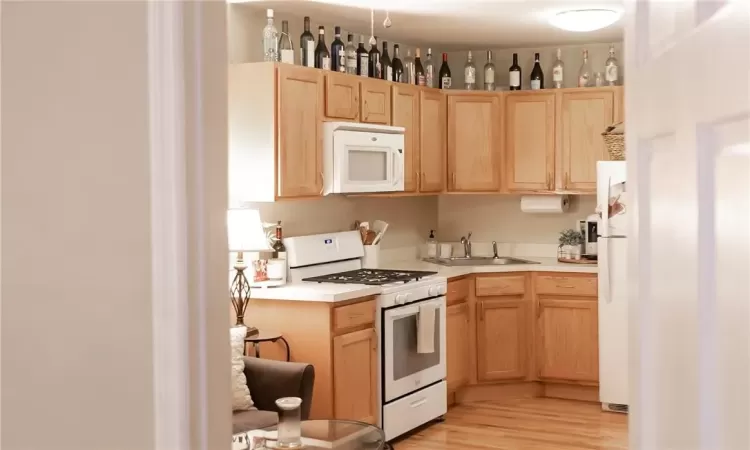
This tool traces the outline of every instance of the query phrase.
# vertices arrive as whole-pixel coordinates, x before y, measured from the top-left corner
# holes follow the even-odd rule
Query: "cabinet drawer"
[[[541,275],[537,277],[536,286],[536,293],[541,294],[566,295],[589,296],[598,296],[598,288],[596,276],[590,276],[582,277]]]
[[[467,300],[469,292],[469,281],[468,277],[463,279],[448,282],[447,293],[446,295],[447,299],[447,306],[464,302]]]
[[[363,302],[335,308],[333,312],[333,323],[334,331],[337,331],[363,325],[375,323],[375,299]]]
[[[476,296],[487,296],[510,295],[524,294],[525,290],[525,276],[507,276],[499,277],[488,276],[486,277],[476,277]]]

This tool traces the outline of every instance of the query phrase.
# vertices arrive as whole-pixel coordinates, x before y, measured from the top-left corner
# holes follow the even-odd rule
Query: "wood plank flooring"
[[[482,402],[459,405],[449,408],[445,422],[427,427],[402,440],[394,442],[394,450],[449,450],[472,449],[535,450],[578,450],[585,449],[608,450],[624,450],[628,448],[627,415],[603,412],[599,404],[545,398],[510,399],[502,402]]]

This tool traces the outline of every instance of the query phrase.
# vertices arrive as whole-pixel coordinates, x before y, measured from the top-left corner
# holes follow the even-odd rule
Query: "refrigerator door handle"
[[[612,301],[610,275],[610,259],[609,238],[600,238],[598,243],[600,254],[604,258],[600,258],[599,276],[601,284],[602,291],[604,295],[606,304],[610,304]]]
[[[611,196],[612,177],[611,176],[607,178],[607,182],[606,197],[601,205],[602,229],[597,231],[600,236],[610,236],[609,219],[610,206],[609,204]]]

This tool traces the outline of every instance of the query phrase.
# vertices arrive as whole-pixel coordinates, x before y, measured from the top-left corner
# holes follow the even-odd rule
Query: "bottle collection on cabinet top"
[[[399,44],[393,45],[393,58],[389,53],[387,40],[382,42],[382,53],[378,48],[377,37],[372,38],[369,50],[365,48],[365,35],[359,35],[359,45],[355,46],[354,35],[348,33],[346,43],[341,40],[341,26],[334,26],[334,38],[329,49],[325,40],[325,27],[319,26],[317,45],[311,30],[310,17],[304,17],[304,30],[300,36],[298,65],[368,77],[443,89],[453,88],[451,73],[446,52],[442,54],[442,62],[437,72],[432,57],[432,48],[427,49],[426,59],[422,61],[420,48],[416,48],[414,58],[410,49],[406,49],[406,55],[402,60]],[[263,30],[262,40],[264,61],[274,61],[295,64],[294,49],[287,19],[282,21],[281,34],[275,28],[273,9],[267,9],[267,23]],[[582,52],[582,63],[579,69],[576,83],[576,87],[613,86],[621,84],[619,63],[615,55],[614,45],[610,45],[608,58],[605,63],[603,72],[594,72],[589,61],[589,54],[585,48]],[[488,92],[498,90],[496,66],[493,61],[493,52],[489,49],[482,72],[483,80],[479,80],[472,52],[468,50],[464,70],[464,89],[469,90],[483,89]],[[512,64],[509,68],[509,90],[524,90],[523,76],[517,53],[512,53]],[[530,90],[545,89],[544,74],[539,53],[535,53],[533,69],[528,79]],[[562,59],[562,50],[557,48],[555,61],[551,68],[552,76],[551,88],[564,88],[564,74],[565,66]]]

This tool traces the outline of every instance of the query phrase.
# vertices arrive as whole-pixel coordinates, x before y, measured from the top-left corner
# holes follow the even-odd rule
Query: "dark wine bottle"
[[[382,74],[381,55],[377,47],[377,37],[375,36],[369,52],[369,64],[368,71],[369,77],[378,79],[382,78]]]
[[[447,53],[442,53],[442,63],[439,72],[439,89],[451,89],[451,72],[448,63],[448,57]]]
[[[544,89],[544,75],[540,63],[540,58],[539,53],[535,53],[535,63],[531,73],[530,84],[532,90]]]
[[[325,30],[324,26],[319,26],[319,37],[316,49],[315,50],[315,67],[321,69],[326,70],[330,70],[331,66],[331,60],[329,51],[325,42]]]
[[[346,60],[343,41],[341,39],[341,26],[335,26],[335,37],[331,45],[331,70],[341,72],[345,72],[346,68]]]
[[[521,90],[521,68],[518,64],[518,57],[517,53],[513,53],[513,63],[509,69],[509,80],[510,90]]]
[[[360,34],[360,39],[357,50],[357,75],[367,77],[369,76],[369,55],[367,51],[364,46],[364,37]]]
[[[417,47],[415,57],[415,76],[414,81],[416,85],[422,86],[426,86],[425,72],[423,67],[421,61],[420,49]]]
[[[385,80],[391,81],[393,77],[391,61],[388,52],[388,45],[387,41],[383,41],[383,51],[381,57],[382,74],[381,78]]]
[[[392,61],[392,66],[393,76],[392,81],[398,82],[402,82],[403,72],[403,65],[401,60],[399,56],[399,45],[395,43],[394,48],[394,57]]]
[[[314,37],[310,31],[310,17],[304,17],[304,31],[300,37],[300,45],[299,49],[300,53],[300,65],[314,68],[315,64],[314,45],[315,47]]]

